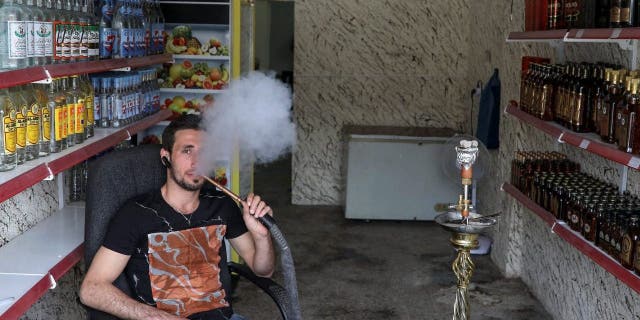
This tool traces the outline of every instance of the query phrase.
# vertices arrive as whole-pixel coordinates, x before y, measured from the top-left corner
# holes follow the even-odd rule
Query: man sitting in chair
[[[102,246],[97,252],[82,284],[80,291],[80,300],[86,305],[124,319],[243,319],[234,314],[229,303],[230,281],[223,238],[227,238],[233,247],[257,276],[270,277],[274,269],[274,251],[269,232],[256,218],[272,213],[271,209],[258,195],[249,194],[241,211],[231,198],[216,190],[207,191],[201,190],[204,179],[196,173],[197,156],[201,149],[202,130],[200,126],[200,116],[186,115],[172,122],[164,131],[162,136],[163,144],[159,155],[167,171],[167,182],[158,190],[129,200],[114,217],[111,221]],[[132,299],[111,283],[124,271],[136,299]]]

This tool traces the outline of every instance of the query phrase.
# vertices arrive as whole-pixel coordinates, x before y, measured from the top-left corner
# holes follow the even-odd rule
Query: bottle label
[[[113,119],[116,120],[120,120],[124,118],[123,116],[124,116],[126,105],[121,97],[117,97],[115,100],[114,111],[115,109],[115,114],[113,114]]]
[[[7,21],[8,27],[8,55],[10,59],[18,59],[27,57],[27,27],[25,21]]]
[[[116,38],[116,35],[113,29],[109,28],[100,28],[99,35],[99,54],[101,58],[107,58],[111,57],[113,52],[114,46],[114,42]]]
[[[99,32],[98,27],[97,25],[89,25],[88,28],[88,44],[89,42],[88,54],[90,57],[94,57],[99,55],[99,42],[100,36]]]
[[[84,133],[85,119],[85,104],[84,99],[78,99],[78,101],[75,105],[74,114],[75,114],[74,133],[79,134],[77,133],[81,134]]]
[[[119,36],[120,44],[118,49],[121,57],[129,57],[132,53],[130,50],[132,49],[133,37],[132,29],[127,28],[124,28],[120,29],[120,38]]]
[[[53,54],[54,60],[62,60],[63,43],[66,31],[65,24],[61,21],[55,20],[52,25],[53,35],[52,40],[54,41],[53,45],[54,51],[53,49]]]
[[[10,115],[3,118],[4,134],[4,143],[5,149],[4,151],[6,155],[13,155],[16,151],[16,121],[15,123],[16,114],[15,110],[11,110]]]
[[[35,21],[26,21],[27,31],[27,57],[34,57],[35,55],[35,32],[34,34]]]
[[[53,51],[52,42],[52,23],[48,22],[37,22],[34,26],[35,43],[34,44],[34,55],[39,57],[44,56],[51,56]]]
[[[69,40],[70,53],[70,57],[74,57],[75,58],[80,57],[80,51],[82,36],[82,26],[78,23],[73,23],[69,25],[71,32]]]
[[[51,117],[50,112],[48,108],[44,108],[43,107],[41,116],[42,122],[42,139],[45,143],[46,142],[50,141],[51,137]],[[52,108],[56,107],[55,106],[55,102],[50,102],[49,105]]]
[[[38,145],[40,138],[40,112],[38,104],[34,103],[29,109],[27,115],[27,145]]]
[[[630,20],[630,9],[627,5],[627,7],[621,7],[620,10],[619,22],[625,24],[629,24]]]
[[[67,103],[66,108],[67,119],[66,120],[66,128],[67,126],[66,136],[70,136],[75,134],[75,124],[76,120],[75,109],[76,111],[75,103]]]
[[[62,60],[68,61],[71,57],[72,37],[72,36],[74,32],[74,25],[70,23],[65,23],[63,27],[65,29],[64,34],[64,36],[62,42],[62,52],[61,54]]]
[[[152,52],[156,53],[162,50],[161,41],[162,43],[163,38],[162,31],[163,33],[163,28],[162,24],[157,23],[153,23],[151,26],[151,48]]]
[[[20,107],[18,112],[16,114],[16,147],[19,149],[23,149],[26,145],[27,129],[27,114],[28,110],[26,104],[25,106]]]
[[[65,119],[65,112],[66,108],[61,108],[59,107],[54,109],[54,117],[55,121],[54,122],[55,135],[54,137],[55,141],[61,141],[66,135],[65,131],[66,126]],[[55,102],[53,104],[55,107]]]
[[[620,23],[621,13],[621,8],[618,6],[612,6],[610,9],[610,22],[613,23]]]

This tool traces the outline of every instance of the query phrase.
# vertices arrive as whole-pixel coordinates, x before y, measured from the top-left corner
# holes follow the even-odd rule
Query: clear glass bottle
[[[85,120],[85,96],[80,87],[79,75],[74,75],[70,77],[69,87],[67,91],[67,105],[71,114],[70,120],[72,119],[70,127],[73,133],[73,144],[79,144],[85,141],[85,129],[86,125]]]
[[[83,75],[79,77],[80,83],[80,88],[85,98],[85,139],[89,138],[94,136],[95,118],[94,116],[95,114],[95,94],[94,89],[87,75]]]
[[[17,164],[23,164],[26,160],[26,151],[27,129],[27,122],[28,104],[24,94],[21,88],[17,87],[12,87],[8,89],[12,99],[15,104],[16,108],[16,158]]]
[[[9,70],[26,67],[27,61],[27,27],[23,19],[23,12],[19,6],[15,5],[13,0],[0,1],[0,70]]]
[[[16,157],[16,129],[15,125],[16,113],[16,108],[9,94],[7,89],[0,89],[0,118],[3,121],[0,121],[0,171],[8,171],[13,169],[17,166]]]
[[[47,92],[47,108],[51,116],[49,129],[50,131],[49,149],[50,153],[56,153],[62,151],[66,145],[66,139],[65,135],[66,127],[65,119],[66,107],[66,100],[62,94],[61,96],[59,89],[60,79],[55,79],[52,83],[48,85]]]
[[[77,0],[65,0],[64,4],[64,8],[67,14],[70,19],[67,25],[68,31],[65,35],[64,41],[65,47],[68,47],[68,54],[63,50],[63,60],[70,62],[79,61],[80,53],[81,31],[79,9],[80,11],[80,6]]]
[[[39,36],[38,29],[45,19],[43,11],[36,6],[35,0],[27,0],[24,2],[25,16],[28,17],[26,22],[27,24],[27,48],[28,66],[43,65],[44,51],[44,47]]]
[[[53,63],[63,63],[64,40],[67,29],[67,22],[68,18],[65,11],[63,9],[63,4],[62,0],[54,0],[52,13],[53,27]]]
[[[80,33],[79,43],[78,46],[77,61],[85,61],[89,60],[89,46],[90,33],[89,26],[90,18],[88,14],[88,6],[86,0],[74,0],[74,5],[79,5],[79,10],[77,11],[78,17],[78,26]]]
[[[103,128],[107,128],[111,126],[112,113],[113,111],[111,92],[112,85],[112,81],[110,77],[104,77],[100,78],[100,120],[99,127]]]
[[[125,109],[126,107],[125,103],[123,99],[122,92],[121,79],[117,77],[113,78],[113,94],[111,95],[112,99],[112,112],[111,127],[117,128],[121,127]]]
[[[115,0],[115,7],[112,22],[112,29],[115,35],[114,43],[113,47],[112,56],[114,58],[120,58],[127,57],[128,53],[129,39],[128,20],[126,16],[126,6],[123,0]]]
[[[98,24],[99,32],[99,59],[108,59],[112,57],[113,52],[115,44],[114,42],[117,36],[112,28],[112,24],[114,5],[113,0],[101,0],[100,5],[100,10],[101,16]]]
[[[163,14],[161,9],[159,0],[153,0],[154,12],[154,18],[152,21],[152,36],[154,44],[154,50],[153,50],[155,54],[160,54],[164,53],[165,47],[164,38],[163,34],[165,26],[165,18]]]
[[[42,136],[41,129],[42,125],[41,122],[42,106],[38,98],[37,93],[33,85],[25,85],[22,91],[24,96],[27,101],[26,134],[26,160],[32,160],[38,158],[40,155],[40,149]]]
[[[59,90],[61,91],[60,93],[64,95],[65,99],[65,119],[66,129],[65,133],[66,141],[66,146],[71,147],[75,145],[76,138],[75,137],[75,126],[76,120],[74,99],[70,96],[73,94],[71,88],[70,79],[66,77],[61,78]]]
[[[40,131],[39,148],[38,147],[39,152],[38,156],[40,157],[47,156],[50,152],[49,147],[51,136],[51,120],[52,110],[49,109],[48,94],[45,85],[39,85],[33,84],[32,87],[35,93],[36,98],[40,107],[40,126],[39,133]]]
[[[97,18],[95,14],[94,1],[92,0],[85,0],[85,3],[88,21],[87,31],[88,33],[88,60],[99,60],[99,40],[100,38],[98,22]]]

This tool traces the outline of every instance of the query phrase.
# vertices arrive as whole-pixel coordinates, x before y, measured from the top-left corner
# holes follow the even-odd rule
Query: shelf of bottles
[[[564,221],[558,220],[548,211],[529,198],[514,186],[509,183],[503,183],[502,190],[508,194],[533,213],[539,217],[550,227],[552,232],[556,234],[562,239],[578,250],[629,287],[640,294],[640,277],[624,267],[620,263],[605,252],[587,240],[579,233],[571,229]]]
[[[567,129],[556,123],[549,121],[544,121],[529,114],[518,108],[518,103],[512,100],[504,111],[520,120],[520,121],[531,125],[550,136],[554,139],[561,143],[565,143],[585,150],[591,153],[637,170],[640,169],[640,157],[630,154],[620,150],[613,144],[605,143],[600,141],[600,137],[592,133],[577,133]]]
[[[171,112],[165,109],[143,119],[122,128],[95,128],[95,135],[89,142],[69,148],[59,153],[27,162],[25,164],[17,166],[14,170],[0,173],[0,202],[4,201],[26,189],[56,174],[68,169],[100,152],[114,146],[120,142],[131,138],[131,136],[171,116]]]

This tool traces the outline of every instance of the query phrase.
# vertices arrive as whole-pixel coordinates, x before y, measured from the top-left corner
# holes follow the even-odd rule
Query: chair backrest
[[[166,171],[160,160],[160,145],[144,145],[120,151],[114,151],[90,163],[88,174],[87,193],[85,212],[85,234],[84,251],[86,268],[89,267],[96,252],[102,244],[109,223],[112,217],[127,200],[137,195],[147,193],[155,189],[159,189],[166,180]],[[120,275],[113,284],[127,294],[131,296],[131,291],[124,276]],[[116,318],[94,310],[89,310],[89,319],[116,319]]]

